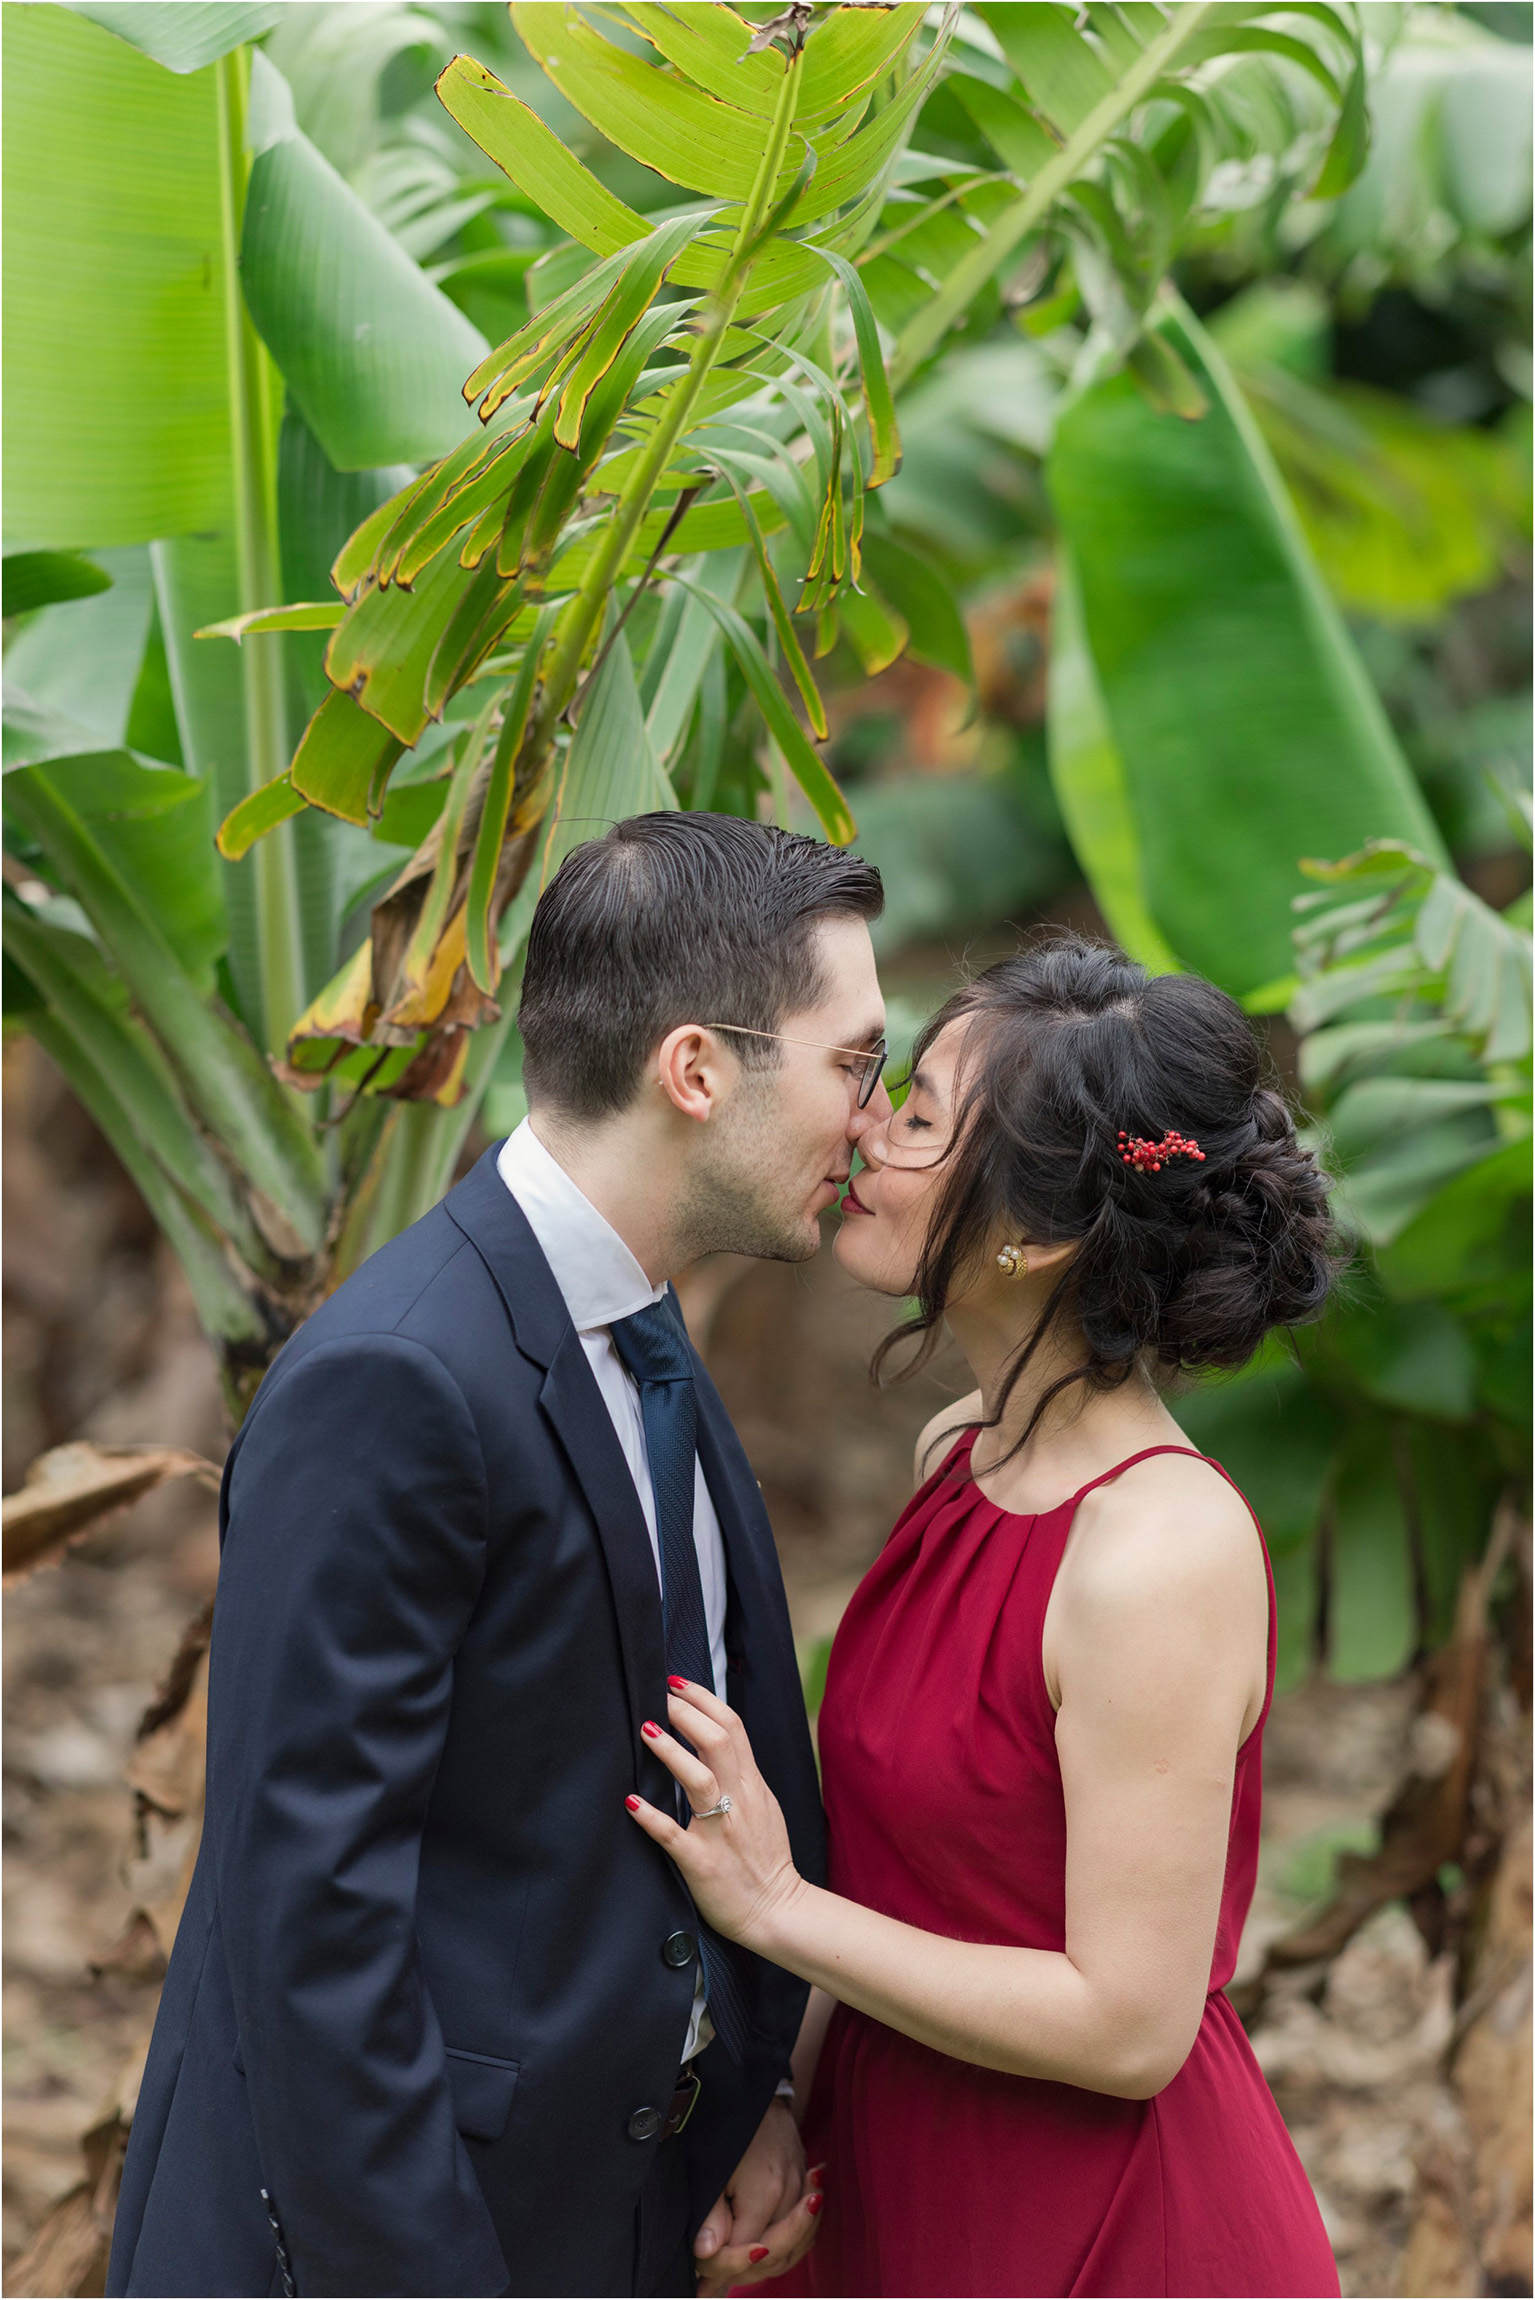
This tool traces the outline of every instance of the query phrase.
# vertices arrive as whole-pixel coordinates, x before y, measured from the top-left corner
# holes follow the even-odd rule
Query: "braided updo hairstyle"
[[[1240,1367],[1268,1332],[1317,1317],[1337,1272],[1341,1251],[1328,1209],[1328,1183],[1265,1074],[1261,1041],[1232,998],[1198,975],[1151,975],[1117,950],[1061,934],[1039,940],[975,978],[928,1022],[916,1043],[914,1065],[948,1023],[968,1020],[956,1128],[915,1282],[917,1312],[876,1353],[876,1373],[896,1344],[919,1340],[909,1373],[930,1356],[948,1297],[1004,1236],[1048,1244],[1077,1241],[1034,1331],[1013,1362],[989,1424],[1000,1421],[1013,1387],[1051,1328],[1067,1323],[1081,1334],[1084,1358],[1047,1387],[1013,1453],[1027,1443],[1049,1403],[1074,1384],[1113,1389],[1142,1364],[1172,1371]],[[1121,1135],[1159,1140],[1172,1132],[1197,1141],[1203,1159],[1170,1157],[1156,1169],[1125,1163]]]

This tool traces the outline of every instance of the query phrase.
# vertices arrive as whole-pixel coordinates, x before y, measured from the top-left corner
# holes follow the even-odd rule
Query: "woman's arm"
[[[1267,1590],[1252,1524],[1227,1487],[1189,1481],[1186,1470],[1104,1490],[1083,1506],[1046,1631],[1061,1696],[1057,1733],[1068,1824],[1065,1952],[973,1944],[923,1932],[808,1884],[793,1870],[782,1820],[733,1711],[692,1685],[672,1700],[672,1722],[699,1754],[663,1733],[650,1738],[700,1810],[730,1795],[732,1812],[684,1830],[657,1809],[638,1804],[634,1817],[672,1854],[709,1921],[842,2001],[940,2051],[972,2063],[1127,2097],[1149,2097],[1177,2073],[1196,2035],[1206,1996],[1226,1856],[1235,1754],[1263,1696]]]
[[[829,2024],[837,2001],[822,1988],[813,1986],[806,2006],[791,2063],[794,2086],[793,2112],[797,2122],[803,2123]]]

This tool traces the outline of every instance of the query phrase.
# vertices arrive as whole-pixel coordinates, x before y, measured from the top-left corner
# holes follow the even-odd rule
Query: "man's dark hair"
[[[880,873],[861,859],[813,839],[731,816],[673,811],[628,818],[567,856],[538,902],[529,938],[519,1017],[526,1080],[533,1095],[570,1114],[594,1119],[626,1107],[639,1087],[646,1056],[672,1029],[689,1022],[729,1023],[768,1033],[819,999],[825,987],[812,940],[819,921],[837,916],[873,921],[884,907]],[[744,1036],[732,1042],[745,1066],[774,1067],[782,1050]]]

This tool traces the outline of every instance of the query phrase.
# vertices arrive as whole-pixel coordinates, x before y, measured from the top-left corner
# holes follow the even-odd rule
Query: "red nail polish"
[[[678,1676],[670,1676],[667,1683],[671,1689],[679,1691],[686,1689],[688,1681]]]
[[[633,1795],[626,1797],[625,1801],[626,1809],[632,1812],[638,1811],[641,1801]]]
[[[813,2194],[806,2199],[806,2210],[813,2216],[819,2215],[824,2201],[823,2196],[819,2194]]]
[[[646,1737],[653,1740],[660,1737],[661,1729],[652,1721],[645,1721],[642,1725],[642,1734]]]
[[[749,2259],[753,2265],[768,2257],[769,2248],[762,2245],[750,2248]]]

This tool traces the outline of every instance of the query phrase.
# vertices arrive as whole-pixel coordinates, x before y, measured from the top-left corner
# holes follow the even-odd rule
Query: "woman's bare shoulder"
[[[944,1407],[928,1421],[918,1437],[914,1459],[914,1484],[920,1487],[939,1465],[960,1433],[980,1416],[981,1410],[981,1393],[978,1389],[967,1396]]]
[[[1220,1473],[1197,1456],[1176,1453],[1150,1458],[1084,1498],[1076,1514],[1047,1615],[1045,1665],[1052,1701],[1059,1705],[1073,1685],[1088,1695],[1134,1685],[1137,1714],[1156,1715],[1166,1708],[1227,1711],[1245,1734],[1258,1715],[1265,1685],[1269,1600],[1262,1541],[1246,1504]]]
[[[1250,1508],[1222,1473],[1196,1453],[1170,1452],[1149,1457],[1085,1497],[1074,1521],[1068,1557],[1073,1598],[1089,1608],[1175,1610],[1197,1592],[1241,1607],[1257,1596],[1266,1610],[1267,1592],[1261,1540]]]

